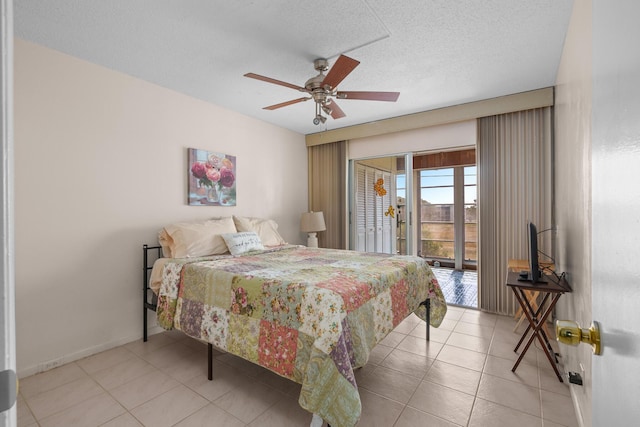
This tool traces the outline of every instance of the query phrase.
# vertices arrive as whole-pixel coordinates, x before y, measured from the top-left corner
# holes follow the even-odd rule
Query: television
[[[537,229],[534,223],[528,221],[527,228],[528,250],[529,271],[522,272],[520,275],[520,280],[535,283],[546,283],[547,281],[541,273],[538,257],[538,234]]]

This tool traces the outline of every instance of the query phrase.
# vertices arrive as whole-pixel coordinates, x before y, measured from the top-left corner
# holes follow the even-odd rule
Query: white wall
[[[556,256],[557,270],[566,272],[573,291],[558,301],[556,318],[576,320],[587,328],[592,319],[591,308],[591,159],[592,83],[591,2],[575,2],[556,82],[555,117],[555,182]],[[565,371],[580,372],[580,362],[585,369],[584,387],[571,386],[578,416],[584,420],[584,425],[591,425],[591,388],[592,382],[591,351],[588,346],[571,347],[560,345]]]
[[[445,150],[463,147],[475,147],[477,138],[477,129],[476,120],[467,121],[428,127],[407,131],[356,139],[349,141],[348,155],[350,159],[355,159],[411,152],[421,152],[435,150]]]
[[[274,218],[280,225],[281,235],[291,243],[302,243],[303,237],[299,232],[299,214],[307,209],[307,158],[304,136],[218,107],[28,42],[15,40],[15,195],[17,364],[20,377],[103,350],[141,337],[142,243],[156,243],[158,229],[171,222],[235,214]],[[237,207],[191,207],[186,204],[188,146],[237,155]]]

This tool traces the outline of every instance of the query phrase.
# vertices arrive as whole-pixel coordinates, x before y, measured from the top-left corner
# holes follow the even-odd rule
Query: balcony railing
[[[423,257],[437,259],[447,259],[452,260],[455,258],[454,237],[454,223],[451,221],[421,221],[421,239],[420,252]],[[465,245],[464,262],[477,262],[477,223],[468,221],[465,225]]]

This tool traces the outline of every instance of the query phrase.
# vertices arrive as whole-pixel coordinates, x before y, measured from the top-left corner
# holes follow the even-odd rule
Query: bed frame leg
[[[208,380],[212,381],[213,377],[213,347],[211,343],[207,343],[208,349]]]
[[[430,341],[430,300],[428,297],[426,300],[421,303],[420,304],[420,305],[424,305],[426,310],[426,341]]]
[[[426,322],[426,341],[430,341],[430,300],[428,297],[425,302],[426,312],[427,321]]]
[[[147,307],[143,308],[143,314],[144,318],[143,319],[143,342],[147,342],[148,338],[147,333],[147,313],[146,308]]]

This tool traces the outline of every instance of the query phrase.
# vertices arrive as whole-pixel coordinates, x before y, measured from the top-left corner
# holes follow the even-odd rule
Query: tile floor
[[[206,346],[173,331],[151,336],[148,342],[136,341],[21,380],[18,404],[18,426],[56,426],[147,426],[151,427],[174,426],[266,427],[309,426],[311,416],[297,405],[298,385],[229,354],[217,353],[214,362],[214,382],[206,380]],[[515,373],[510,370],[516,356],[512,350],[520,336],[512,331],[516,322],[511,318],[451,306],[440,329],[432,328],[430,343],[424,340],[425,323],[413,315],[400,324],[372,353],[369,364],[356,373],[363,407],[362,416],[358,426],[374,427],[455,426],[542,426],[546,427],[577,426],[568,386],[558,381],[542,351],[532,347]]]
[[[447,303],[466,307],[477,308],[478,300],[477,271],[469,270],[465,270],[461,271],[450,268],[436,267],[431,267],[440,285]]]

